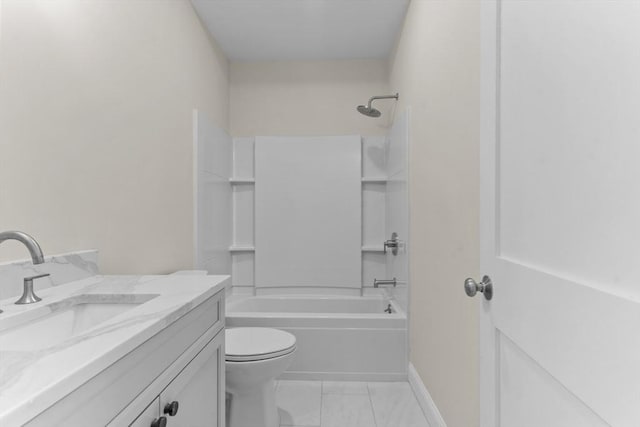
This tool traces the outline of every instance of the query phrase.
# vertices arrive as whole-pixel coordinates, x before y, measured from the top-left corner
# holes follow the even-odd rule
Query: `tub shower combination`
[[[388,136],[363,137],[359,135],[292,137],[261,136],[232,138],[196,111],[195,119],[197,156],[203,158],[198,164],[196,231],[198,266],[211,272],[232,273],[232,286],[226,304],[227,328],[264,328],[279,329],[295,336],[295,354],[281,379],[356,381],[406,381],[408,362],[407,316],[408,238],[408,194],[407,190],[408,112],[397,112]],[[366,105],[357,106],[357,111],[373,119],[383,114],[371,103],[398,99],[398,94],[371,97]]]

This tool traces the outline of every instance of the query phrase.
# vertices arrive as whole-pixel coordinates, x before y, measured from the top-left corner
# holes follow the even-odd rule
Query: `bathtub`
[[[280,379],[339,380],[381,381],[405,380],[407,367],[407,317],[396,303],[381,296],[331,296],[245,296],[237,295],[226,299],[226,323],[228,328],[249,326],[272,327],[291,332],[297,338],[297,348],[294,361]],[[383,312],[391,304],[391,313]]]

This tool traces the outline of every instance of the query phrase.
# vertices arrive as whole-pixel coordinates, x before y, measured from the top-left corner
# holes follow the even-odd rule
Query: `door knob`
[[[163,416],[159,418],[153,420],[150,426],[151,427],[166,427],[167,425],[167,418]]]
[[[475,296],[477,292],[483,293],[486,300],[491,300],[493,295],[493,289],[492,282],[489,276],[485,275],[480,283],[477,283],[473,278],[467,278],[464,283],[465,293],[470,297]]]

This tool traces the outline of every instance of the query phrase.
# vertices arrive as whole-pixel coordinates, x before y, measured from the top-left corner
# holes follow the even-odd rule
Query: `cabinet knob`
[[[177,401],[173,401],[171,402],[166,404],[163,410],[164,414],[168,414],[170,416],[175,416],[178,412],[179,406],[179,402]]]
[[[167,418],[163,416],[159,418],[153,420],[150,426],[151,427],[166,427],[167,425]]]

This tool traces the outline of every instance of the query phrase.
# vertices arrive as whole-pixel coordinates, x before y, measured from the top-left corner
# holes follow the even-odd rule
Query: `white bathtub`
[[[281,378],[286,379],[343,380],[366,380],[377,381],[406,379],[407,359],[407,320],[405,314],[396,303],[379,296],[352,297],[302,296],[232,296],[226,301],[226,327],[258,326],[278,328],[293,333],[297,340],[297,351],[293,363]],[[389,303],[392,307],[392,314],[384,312]]]

